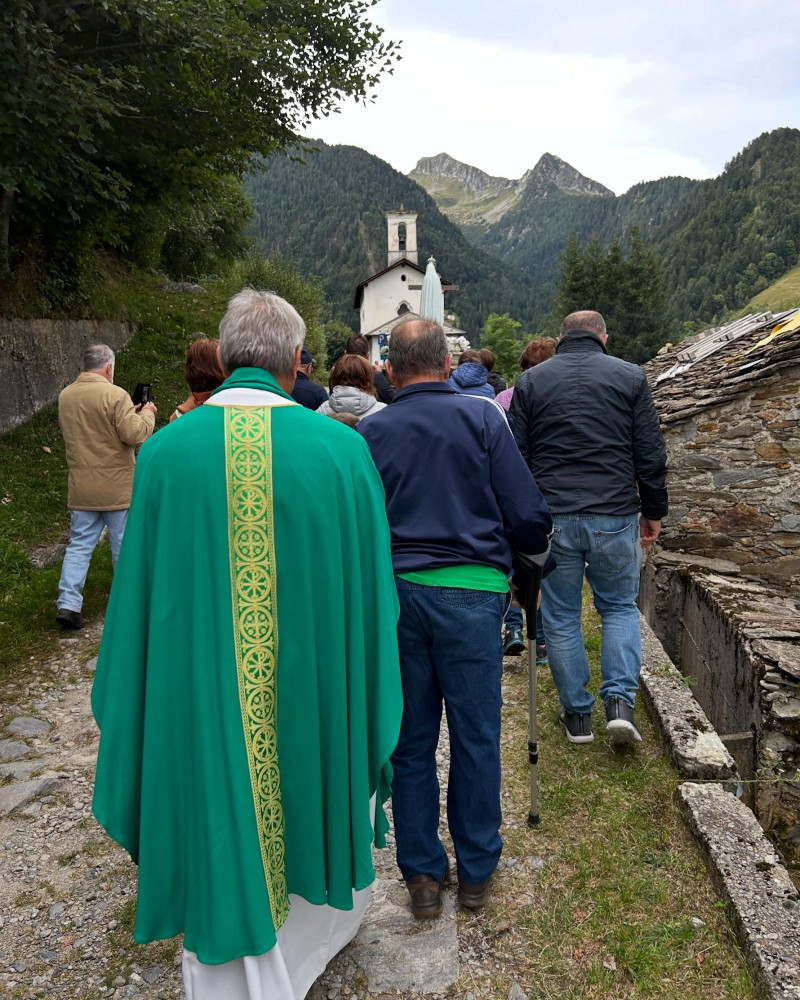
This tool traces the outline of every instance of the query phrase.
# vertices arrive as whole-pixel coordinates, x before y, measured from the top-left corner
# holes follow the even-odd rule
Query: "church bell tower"
[[[402,205],[399,210],[386,212],[388,236],[388,262],[389,266],[400,260],[406,259],[417,265],[418,260],[416,222],[418,213],[404,210]]]

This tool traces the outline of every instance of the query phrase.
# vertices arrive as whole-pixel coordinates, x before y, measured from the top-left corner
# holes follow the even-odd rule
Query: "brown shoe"
[[[431,875],[425,874],[414,875],[406,881],[411,900],[411,908],[413,916],[418,919],[426,919],[436,917],[441,913],[443,905],[442,900],[442,886],[448,881],[449,871],[446,871],[445,875],[441,882],[436,881]]]
[[[460,904],[464,907],[471,909],[477,909],[481,907],[485,904],[488,897],[492,877],[491,876],[482,883],[476,885],[472,885],[459,881],[457,897]]]

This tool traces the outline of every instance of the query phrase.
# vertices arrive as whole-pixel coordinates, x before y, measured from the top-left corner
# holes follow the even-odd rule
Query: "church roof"
[[[370,283],[395,268],[401,265],[405,265],[414,269],[424,276],[425,272],[425,268],[407,258],[401,258],[363,281],[356,286],[354,297],[353,308],[357,309],[360,307],[365,287]],[[442,287],[443,291],[454,291],[458,290],[458,286],[445,281],[442,277]]]
[[[412,311],[408,311],[400,315],[393,316],[362,336],[369,337],[381,334],[391,334],[396,326],[405,321],[423,319],[420,315]],[[445,321],[443,325],[445,332],[448,336],[457,336],[461,335],[466,336],[465,331],[459,329],[451,326]]]

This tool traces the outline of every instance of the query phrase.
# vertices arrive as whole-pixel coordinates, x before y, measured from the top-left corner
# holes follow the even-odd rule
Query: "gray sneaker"
[[[634,722],[634,708],[624,699],[618,696],[614,696],[605,700],[605,707],[609,740],[613,746],[631,745],[641,741],[642,737]]]
[[[591,713],[573,713],[565,710],[559,714],[559,721],[563,727],[568,740],[572,743],[579,744],[584,744],[592,742],[594,737],[591,727]]]

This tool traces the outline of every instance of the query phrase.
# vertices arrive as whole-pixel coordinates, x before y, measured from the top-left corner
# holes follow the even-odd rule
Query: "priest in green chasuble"
[[[293,307],[273,293],[245,290],[233,298],[220,325],[220,357],[230,376],[205,404],[161,430],[141,447],[128,523],[114,579],[91,700],[101,733],[93,807],[96,818],[139,866],[135,940],[142,943],[184,934],[183,975],[188,1000],[301,1000],[330,958],[356,934],[374,878],[372,846],[383,846],[387,826],[382,806],[390,793],[390,757],[397,740],[402,709],[396,633],[398,611],[383,488],[365,442],[354,430],[295,403],[290,395],[306,328]]]

